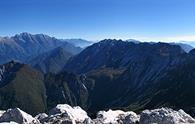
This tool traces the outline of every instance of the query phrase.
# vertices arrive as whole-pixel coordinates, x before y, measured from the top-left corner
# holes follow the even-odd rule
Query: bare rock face
[[[188,124],[193,123],[193,124],[195,123],[195,119],[193,119],[190,115],[186,114],[183,110],[176,111],[171,109],[166,108],[162,108],[160,109],[150,110],[146,110],[141,113],[140,116],[140,124],[149,124],[153,123],[164,124]]]
[[[40,122],[36,119],[34,118],[30,115],[26,113],[18,108],[14,108],[16,109],[9,109],[0,116],[0,123],[3,122],[15,123],[24,124],[40,124]]]
[[[139,116],[135,113],[131,111],[127,112],[121,111],[122,110],[118,110],[112,111],[114,110],[110,110],[108,111],[102,111],[98,112],[97,117],[95,120],[94,118],[94,122],[98,124],[136,124],[139,120]]]

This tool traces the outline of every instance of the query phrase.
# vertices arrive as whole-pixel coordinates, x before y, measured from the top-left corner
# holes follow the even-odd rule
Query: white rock
[[[98,112],[96,120],[95,118],[94,121],[95,123],[110,124],[119,124],[117,123],[124,124],[134,124],[139,121],[139,117],[136,113],[129,111],[130,112],[126,112],[119,110],[114,110],[116,111],[110,110],[108,111],[102,111]]]
[[[65,120],[67,121],[70,120],[71,120],[73,124],[77,123],[90,122],[91,120],[88,116],[86,112],[81,108],[77,106],[78,107],[72,107],[66,104],[60,104],[58,105],[49,112],[49,116],[48,119],[49,117],[51,121],[51,118],[58,118],[62,117],[64,121]]]
[[[153,123],[162,124],[191,124],[189,123],[195,124],[195,119],[193,119],[190,115],[186,114],[183,110],[176,111],[172,109],[165,108],[161,108],[161,109],[150,110],[146,110],[141,113],[140,116],[140,124],[149,124]]]
[[[0,123],[3,122],[8,122],[12,123],[10,122],[15,122],[21,124],[39,124],[39,121],[31,116],[31,115],[28,114],[18,108],[14,108],[16,109],[9,109],[1,115],[0,119]]]
[[[7,111],[1,110],[0,111],[0,117]]]

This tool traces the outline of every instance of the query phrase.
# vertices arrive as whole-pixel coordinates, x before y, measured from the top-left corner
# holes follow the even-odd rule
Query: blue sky
[[[98,40],[108,38],[119,38],[124,39],[135,38],[135,39],[148,41],[153,40],[166,41],[189,40],[195,40],[195,0],[0,0],[0,36],[10,36],[21,32],[38,33],[42,33],[61,38],[82,38],[90,40]]]

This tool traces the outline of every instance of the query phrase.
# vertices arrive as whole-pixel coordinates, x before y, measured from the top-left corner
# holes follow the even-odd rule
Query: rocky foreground
[[[172,109],[167,108],[163,108],[152,110],[145,110],[138,115],[135,113],[131,111],[126,112],[119,110],[98,111],[96,119],[91,119],[83,109],[77,106],[78,107],[72,107],[66,104],[59,104],[54,108],[50,110],[48,114],[44,113],[41,113],[34,117],[21,110],[18,108],[13,109],[9,109],[6,111],[0,111],[0,123],[9,124],[153,124],[151,123],[160,124],[195,124],[195,119],[193,118],[182,110],[176,111]]]

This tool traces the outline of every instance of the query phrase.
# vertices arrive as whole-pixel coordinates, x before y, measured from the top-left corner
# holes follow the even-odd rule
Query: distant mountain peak
[[[5,37],[0,39],[0,64],[2,64],[9,61],[13,59],[16,60],[23,61],[21,62],[26,62],[31,58],[33,58],[39,55],[52,50],[56,48],[61,46],[62,47],[67,51],[73,54],[75,54],[79,53],[82,49],[83,48],[77,47],[68,42],[43,34],[32,34],[25,32],[22,33],[14,35],[16,36],[8,37],[7,38]]]
[[[72,44],[73,45],[77,47],[79,47],[84,48],[93,44],[94,42],[86,40],[79,38],[77,39],[64,39],[64,41],[65,41]]]
[[[24,32],[22,33],[20,33],[13,36],[13,38],[26,37],[30,37],[32,35],[30,33]]]
[[[181,47],[184,51],[188,53],[189,52],[193,49],[193,48],[195,48],[190,45],[185,43],[179,43],[181,42],[176,43],[174,42],[169,44],[173,45],[177,45]]]
[[[121,39],[117,40],[118,39],[105,39],[101,41],[100,42],[100,43],[107,42],[112,42],[123,41]]]
[[[132,42],[137,44],[141,42],[141,41],[133,39],[129,39],[125,41],[130,42]]]
[[[25,32],[19,34],[17,34],[11,38],[22,40],[25,41],[25,42],[29,40],[32,41],[36,38],[43,39],[41,40],[46,39],[54,39],[54,37],[51,37],[47,35],[43,34],[33,34]]]
[[[17,34],[14,36],[30,36],[28,35],[33,36],[37,36],[35,35],[44,36],[48,36],[48,35],[40,33],[41,34],[34,34],[26,32],[22,32],[22,33]]]
[[[27,32],[23,32],[18,35],[32,35],[32,34]]]
[[[102,45],[109,45],[107,46],[112,45],[122,43],[126,43],[124,41],[115,39],[105,39],[95,44]]]
[[[113,39],[105,39],[88,47],[81,52],[81,53],[69,60],[68,61],[65,67],[68,71],[71,71],[75,73],[85,73],[92,70],[97,69],[103,66],[106,67],[118,67],[122,68],[126,66],[133,61],[141,61],[141,59],[146,59],[144,58],[154,56],[157,58],[156,56],[161,57],[175,57],[181,54],[185,53],[183,49],[182,50],[180,46],[175,45],[171,45],[167,43],[157,43],[153,44],[147,43],[141,43],[137,44],[132,42],[128,42],[120,40]]]

